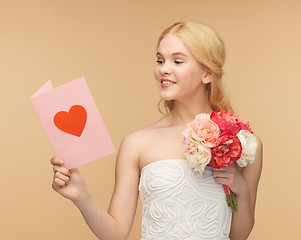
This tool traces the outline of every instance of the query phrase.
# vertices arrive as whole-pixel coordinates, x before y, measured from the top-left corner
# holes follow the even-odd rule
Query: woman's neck
[[[210,114],[213,110],[209,103],[209,100],[206,98],[200,98],[198,99],[193,99],[189,101],[174,101],[174,104],[173,109],[170,113],[170,119],[173,123],[174,124],[187,124],[187,123],[192,121],[197,114],[202,113],[206,113]]]

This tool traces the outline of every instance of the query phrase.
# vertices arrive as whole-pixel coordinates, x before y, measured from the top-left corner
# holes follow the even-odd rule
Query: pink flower
[[[224,132],[228,132],[231,134],[235,135],[241,130],[248,130],[252,133],[251,131],[249,122],[245,123],[236,116],[230,111],[229,112],[223,111],[215,111],[210,115],[210,119],[217,124],[221,131]]]
[[[237,160],[241,157],[242,148],[241,143],[239,139],[236,135],[229,134],[229,132],[223,132],[218,139],[216,147],[212,148],[211,150],[212,158],[210,162],[210,166],[213,168],[221,168],[227,166],[228,166]]]
[[[210,148],[215,146],[220,133],[220,131],[218,125],[211,120],[210,121],[209,116],[208,114],[206,118],[204,115],[198,114],[195,118],[189,125],[188,130],[190,135],[192,139],[203,144],[207,147],[211,147]]]

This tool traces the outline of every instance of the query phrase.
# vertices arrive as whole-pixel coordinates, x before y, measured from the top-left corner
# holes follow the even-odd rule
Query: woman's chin
[[[165,101],[169,101],[176,100],[174,98],[170,97],[162,97],[161,95],[161,99]]]
[[[168,94],[162,94],[161,92],[160,96],[162,100],[168,101],[175,100],[175,96]]]

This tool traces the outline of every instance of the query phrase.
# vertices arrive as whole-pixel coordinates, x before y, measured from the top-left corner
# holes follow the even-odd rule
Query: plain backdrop
[[[253,130],[262,140],[264,147],[264,166],[258,192],[255,227],[249,239],[253,240],[280,239],[301,239],[300,224],[300,178],[301,158],[299,154],[301,127],[300,95],[301,85],[300,75],[301,37],[301,1],[273,1],[265,0],[257,1],[231,0],[227,1],[177,0],[146,1],[140,0],[115,1],[91,0],[43,0],[29,1],[0,0],[0,39],[1,109],[0,239],[6,240],[95,239],[74,205],[53,191],[51,187],[53,173],[49,161],[54,153],[28,99],[49,79],[56,87],[84,75],[116,149],[127,134],[152,123],[162,117],[156,108],[159,97],[153,74],[157,39],[162,30],[177,21],[192,20],[207,23],[218,31],[226,44],[225,76],[223,80],[236,113],[243,119],[251,122]],[[79,168],[95,198],[103,208],[108,209],[114,184],[114,172],[116,153],[83,166]],[[129,239],[139,239],[141,235],[141,207],[139,202],[136,218]]]

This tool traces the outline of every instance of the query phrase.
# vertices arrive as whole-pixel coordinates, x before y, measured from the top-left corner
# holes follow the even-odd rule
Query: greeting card
[[[54,88],[49,80],[30,98],[30,100],[47,136],[51,144],[56,156],[63,158],[65,162],[64,166],[70,169],[74,168],[102,157],[106,156],[115,152],[115,150],[107,130],[84,78],[82,77],[58,87]]]

